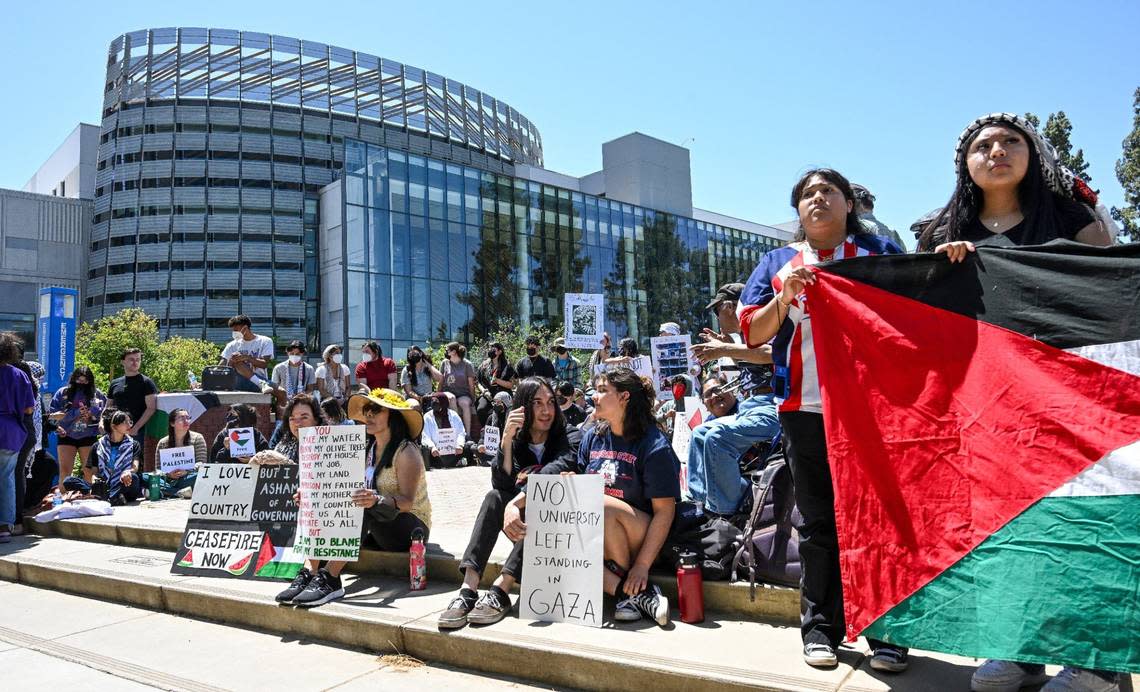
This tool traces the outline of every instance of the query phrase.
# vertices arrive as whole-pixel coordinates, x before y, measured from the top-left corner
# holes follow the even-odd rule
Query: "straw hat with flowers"
[[[390,389],[384,388],[376,388],[366,393],[356,394],[350,397],[348,403],[348,417],[362,423],[366,422],[364,414],[364,408],[371,404],[398,412],[403,416],[409,430],[410,436],[414,439],[419,437],[423,428],[423,418],[421,412],[413,407],[403,394]]]

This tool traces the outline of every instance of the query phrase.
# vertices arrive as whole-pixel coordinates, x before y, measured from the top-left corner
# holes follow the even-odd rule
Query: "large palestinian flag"
[[[863,634],[918,648],[974,656],[1140,672],[1140,244],[1099,250],[1066,242],[1033,248],[981,248],[960,265],[940,255],[859,258],[821,266],[808,294],[834,483],[848,637]]]

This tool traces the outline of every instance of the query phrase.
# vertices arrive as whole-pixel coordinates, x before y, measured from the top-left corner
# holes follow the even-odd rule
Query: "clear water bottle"
[[[188,371],[187,374],[189,383],[191,390],[199,390],[199,383],[197,378],[193,371]]]
[[[53,508],[59,507],[63,502],[62,495],[59,487],[56,487],[53,494],[52,503]]]

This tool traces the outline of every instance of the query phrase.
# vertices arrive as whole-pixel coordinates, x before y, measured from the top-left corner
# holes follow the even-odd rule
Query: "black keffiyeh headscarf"
[[[1086,183],[1069,169],[1061,164],[1055,149],[1036,129],[1025,117],[1010,113],[992,113],[980,117],[971,122],[959,136],[955,150],[955,170],[959,172],[966,170],[965,161],[968,145],[982,128],[991,125],[1011,125],[1031,139],[1038,154],[1038,159],[1042,175],[1048,188],[1056,195],[1081,202],[1095,208],[1097,202],[1097,195]]]

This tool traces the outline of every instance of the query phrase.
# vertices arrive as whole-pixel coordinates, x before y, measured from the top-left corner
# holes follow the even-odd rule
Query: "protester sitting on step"
[[[229,435],[230,430],[244,428],[253,428],[255,452],[259,452],[270,447],[268,442],[257,427],[258,421],[256,409],[251,404],[236,404],[231,406],[225,420],[225,426],[217,435],[212,443],[209,458],[212,463],[248,463],[252,456],[246,457],[232,458],[230,454]]]
[[[344,425],[351,425],[355,422],[348,418],[339,400],[331,398],[322,398],[320,405],[321,410],[329,426]]]
[[[366,394],[352,396],[349,401],[349,417],[364,424],[367,437],[365,487],[351,492],[352,502],[365,509],[362,531],[362,545],[371,542],[382,550],[404,552],[410,547],[414,532],[421,532],[425,542],[430,532],[431,510],[421,452],[416,442],[423,429],[423,416],[399,393],[391,389],[377,388]],[[306,560],[305,565],[288,588],[276,596],[279,603],[310,607],[319,605],[344,597],[340,575],[347,562]]]
[[[602,474],[605,487],[604,510],[604,558],[603,586],[606,593],[620,597],[613,617],[618,621],[634,621],[646,616],[663,627],[669,622],[669,605],[659,588],[649,582],[648,573],[668,536],[680,494],[679,479],[680,464],[669,442],[656,426],[652,414],[652,404],[655,394],[651,383],[627,368],[618,368],[594,377],[596,426],[583,434],[577,457],[577,473]],[[520,514],[526,503],[525,495],[520,495],[510,502],[505,512],[504,531],[511,540],[518,541],[525,535],[526,527]]]
[[[421,403],[424,398],[433,395],[433,382],[442,381],[443,375],[435,368],[422,349],[414,345],[408,348],[406,356],[406,365],[400,369],[400,385],[409,402],[415,407],[424,410],[425,406]]]
[[[141,445],[129,434],[133,424],[130,415],[125,411],[108,408],[102,419],[103,434],[96,442],[84,468],[85,480],[94,488],[101,483],[105,487],[107,500],[115,506],[139,499],[142,493],[142,481],[139,471],[142,455]]]
[[[427,404],[424,414],[424,427],[421,443],[433,468],[453,468],[464,464],[463,458],[465,451],[467,432],[462,420],[457,413],[449,407],[446,396],[441,393],[424,399],[422,403]],[[453,431],[455,440],[445,447],[442,441],[442,431]]]
[[[61,493],[63,480],[73,474],[75,460],[77,453],[84,467],[99,432],[102,414],[107,403],[107,397],[95,387],[95,377],[90,367],[78,366],[72,371],[67,385],[56,391],[49,405],[49,416],[58,425],[57,455],[60,461],[59,478]]]
[[[193,447],[196,471],[179,470],[163,473],[158,469],[153,473],[161,477],[160,491],[164,497],[190,497],[201,465],[207,462],[207,447],[205,439],[201,434],[190,430],[192,420],[188,410],[177,407],[168,414],[168,434],[157,442],[156,459],[161,459],[161,450],[185,447]]]
[[[269,392],[274,388],[265,369],[267,364],[274,356],[273,340],[267,336],[255,334],[252,330],[252,322],[247,315],[236,315],[228,320],[228,325],[232,331],[232,340],[223,348],[220,364],[232,366],[240,377],[236,386],[240,391]]]
[[[250,463],[262,465],[297,464],[299,459],[299,432],[302,428],[327,425],[322,409],[311,396],[301,393],[291,399],[283,414],[283,420],[287,423],[273,448],[260,451],[251,458]],[[335,399],[330,402],[336,404]]]
[[[485,496],[459,567],[464,584],[438,622],[440,629],[456,629],[468,624],[491,624],[502,619],[511,610],[510,590],[521,577],[523,541],[517,540],[497,579],[481,598],[478,593],[478,587],[500,530],[504,528],[504,514],[509,502],[517,497],[528,476],[537,473],[568,471],[575,469],[578,439],[577,431],[567,426],[555,402],[555,393],[546,379],[531,376],[523,379],[517,387],[512,408],[506,417],[499,450],[492,464],[492,488]]]
[[[346,404],[350,391],[349,383],[350,375],[348,366],[343,363],[343,353],[341,347],[337,344],[329,344],[322,352],[322,364],[317,367],[314,374],[319,394],[322,401],[337,400],[342,406]]]
[[[503,391],[495,394],[492,400],[491,411],[483,428],[484,440],[487,428],[495,428],[500,434],[500,446],[502,442],[502,433],[512,402],[512,396],[510,392]],[[494,456],[489,456],[485,445],[481,440],[477,446],[478,457],[481,465],[489,465],[493,463]]]

